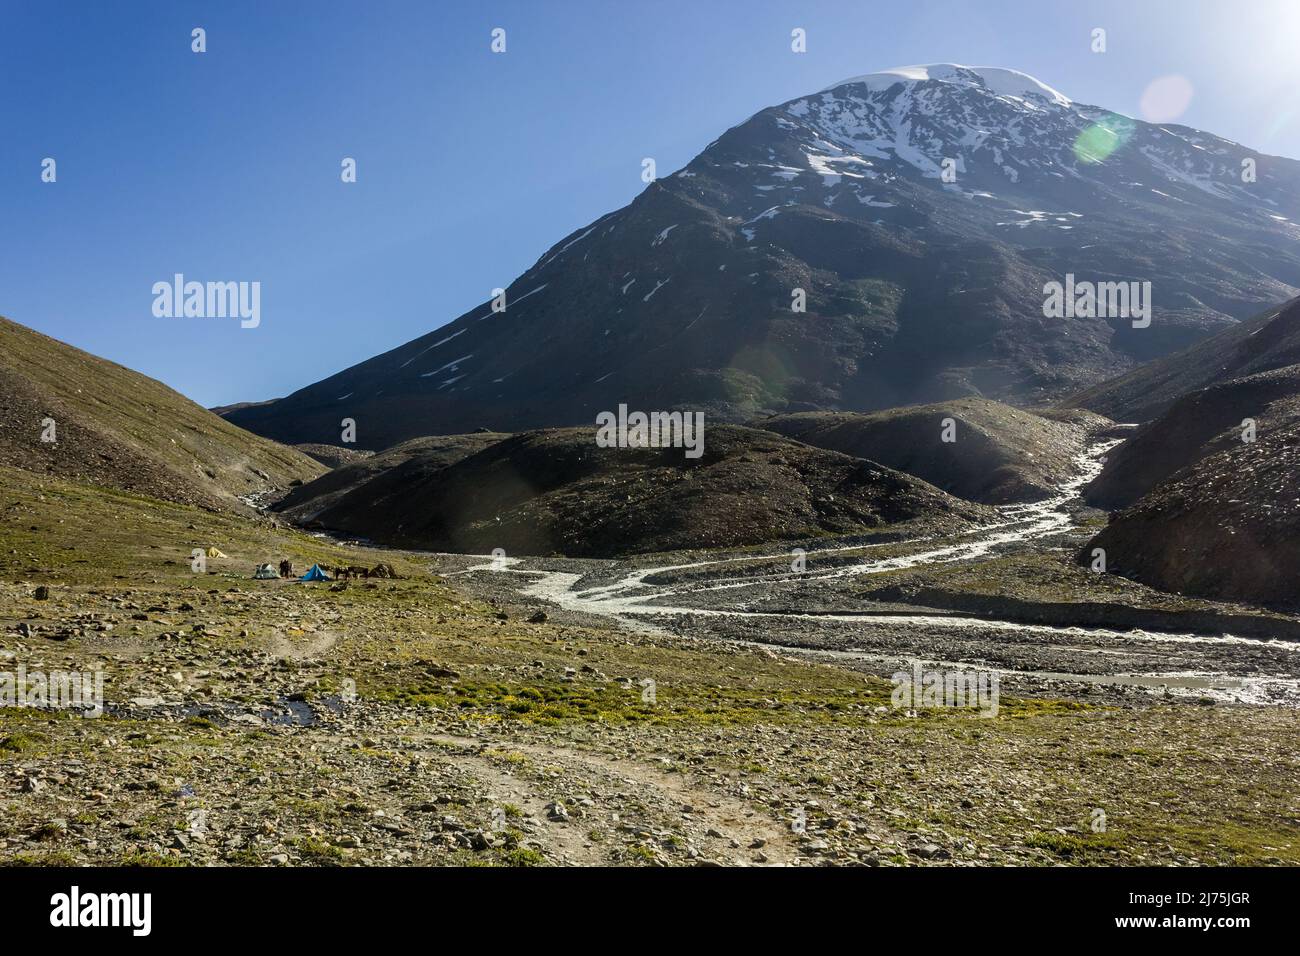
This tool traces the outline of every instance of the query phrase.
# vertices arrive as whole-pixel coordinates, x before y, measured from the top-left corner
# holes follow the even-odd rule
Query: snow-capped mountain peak
[[[654,181],[633,202],[569,233],[507,287],[504,310],[487,301],[450,324],[276,402],[230,413],[237,424],[288,443],[335,441],[342,413],[364,422],[375,449],[419,435],[592,422],[597,412],[618,407],[700,410],[713,421],[812,408],[874,409],[972,395],[1044,403],[1188,344],[1300,292],[1300,162],[1264,155],[1193,128],[1146,123],[1072,101],[1021,72],[945,64],[876,73],[763,109],[712,142],[684,168]],[[1138,328],[1129,315],[1050,317],[1044,291],[1072,275],[1084,282],[1148,286],[1149,326]]]
[[[1065,95],[1023,72],[999,67],[972,67],[956,64],[931,64],[900,67],[850,78],[826,87],[822,93],[845,86],[860,84],[872,91],[882,91],[896,84],[935,81],[957,85],[982,87],[995,94],[1019,97],[1030,95],[1039,97],[1061,106],[1070,106],[1072,101]]]

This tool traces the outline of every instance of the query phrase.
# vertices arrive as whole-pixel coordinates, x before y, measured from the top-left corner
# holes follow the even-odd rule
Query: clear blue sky
[[[1195,93],[1181,121],[1273,153],[1300,158],[1300,0],[921,0],[794,2],[759,0],[528,0],[524,2],[182,2],[0,0],[0,314],[161,379],[205,405],[279,396],[442,325],[506,285],[563,235],[632,199],[641,188],[641,158],[655,157],[661,176],[683,165],[721,132],[756,111],[856,74],[912,63],[951,62],[1020,68],[1076,99],[1137,116],[1147,84],[1171,73],[1186,77]],[[155,319],[150,288],[178,271],[193,279],[261,281],[262,325],[246,331],[227,319]],[[47,155],[58,160],[58,183],[40,182],[40,163]],[[358,161],[358,183],[340,183],[340,160]],[[205,27],[209,52],[191,53],[190,30]],[[507,30],[507,53],[490,53],[490,30]],[[790,31],[807,30],[808,53],[791,53]],[[1094,27],[1107,29],[1107,53],[1090,52]]]

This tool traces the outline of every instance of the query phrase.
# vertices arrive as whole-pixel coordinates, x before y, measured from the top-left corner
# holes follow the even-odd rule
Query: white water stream
[[[580,588],[584,574],[522,568],[524,559],[504,557],[468,568],[467,572],[506,572],[534,577],[520,592],[572,611],[599,615],[645,627],[644,617],[669,616],[765,618],[809,622],[810,628],[825,622],[847,622],[863,626],[882,625],[898,628],[998,631],[1057,638],[1086,637],[1093,640],[1198,646],[1246,645],[1269,648],[1284,656],[1300,651],[1300,643],[1222,635],[1217,636],[1035,624],[962,616],[893,613],[791,613],[693,607],[671,599],[778,583],[829,580],[923,566],[971,560],[1069,530],[1074,525],[1070,507],[1078,503],[1080,490],[1101,471],[1104,455],[1119,441],[1098,442],[1076,459],[1076,472],[1052,497],[1040,502],[999,507],[999,521],[911,553],[841,564],[827,570],[786,571],[662,587],[646,579],[669,573],[769,561],[788,568],[793,555],[786,551],[659,566],[632,571],[613,583]],[[1199,671],[1128,674],[1073,674],[1044,671],[1003,670],[1004,674],[1103,684],[1123,684],[1252,703],[1275,702],[1281,698],[1300,703],[1300,680],[1288,677],[1242,677]],[[851,545],[806,550],[809,566],[817,558],[925,543],[932,538],[868,545]],[[800,650],[814,655],[897,662],[900,658],[855,651]],[[1114,649],[1087,647],[1089,653],[1114,654]]]

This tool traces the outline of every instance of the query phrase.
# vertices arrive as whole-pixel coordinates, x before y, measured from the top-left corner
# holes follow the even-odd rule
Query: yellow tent
[[[214,546],[208,548],[206,552],[207,557],[212,558],[224,558],[228,556],[226,555]]]

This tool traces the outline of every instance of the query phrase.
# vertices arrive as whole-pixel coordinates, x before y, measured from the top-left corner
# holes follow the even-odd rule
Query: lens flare
[[[744,346],[734,356],[722,376],[722,384],[725,395],[731,402],[742,402],[756,408],[784,402],[792,380],[796,378],[796,364],[785,348],[769,340]]]
[[[1152,81],[1145,89],[1140,100],[1140,111],[1143,118],[1150,122],[1159,123],[1172,122],[1183,115],[1192,101],[1194,94],[1193,84],[1185,77],[1180,75],[1168,75]]]
[[[1115,114],[1109,114],[1080,133],[1075,142],[1073,149],[1076,157],[1081,163],[1092,164],[1102,163],[1125,144],[1132,135],[1135,125],[1131,119]]]

